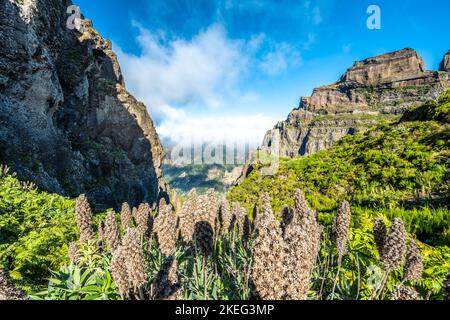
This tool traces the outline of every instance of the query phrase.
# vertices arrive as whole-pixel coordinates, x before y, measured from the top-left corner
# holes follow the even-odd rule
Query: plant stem
[[[143,289],[141,286],[139,289],[139,294],[140,300],[145,300]]]
[[[339,278],[341,266],[342,257],[339,254],[338,259],[338,268],[334,283],[333,284],[332,292],[331,295],[330,299],[333,300],[334,296],[334,294],[337,282]]]
[[[202,260],[203,273],[204,291],[204,296],[205,300],[208,300],[207,287],[207,283],[206,266],[206,257],[204,256],[203,255]]]
[[[388,270],[383,277],[378,287],[376,287],[371,296],[369,300],[373,300],[377,298],[378,294],[378,292],[383,286],[385,279],[387,279],[387,278],[389,274]]]
[[[357,252],[356,255],[357,268],[358,276],[358,281],[357,292],[355,300],[358,300],[360,291],[360,286],[361,280],[360,282],[361,274],[360,272],[359,257]]]
[[[324,262],[324,266],[322,280],[318,296],[319,294],[320,299],[323,299],[323,290],[326,277],[328,273],[328,264],[330,260],[328,255],[326,253],[326,244],[324,247],[324,253],[325,257]]]
[[[376,298],[378,299],[382,299],[383,297],[383,292],[387,283],[387,281],[389,273],[387,273],[382,283],[381,289],[380,289],[379,293],[378,293]]]

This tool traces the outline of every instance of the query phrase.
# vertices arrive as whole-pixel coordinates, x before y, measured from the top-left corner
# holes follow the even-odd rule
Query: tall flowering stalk
[[[117,224],[116,220],[115,215],[113,212],[109,212],[105,220],[104,235],[104,239],[105,237],[109,250],[112,252],[117,249],[117,248],[120,244],[119,230]]]
[[[187,199],[182,206],[181,210],[178,214],[180,219],[180,231],[183,241],[187,244],[191,243],[193,239],[196,218],[198,205],[198,198],[197,194],[196,189],[192,189],[188,194]]]
[[[123,246],[118,246],[114,252],[112,256],[111,265],[111,271],[112,277],[117,285],[119,293],[123,299],[127,298],[130,290],[131,290],[131,286],[128,274],[126,261]]]
[[[423,269],[423,260],[419,249],[415,240],[411,240],[408,247],[406,254],[406,261],[404,267],[404,279],[408,281],[413,281],[417,280],[422,277]]]
[[[392,222],[389,230],[386,234],[384,240],[378,239],[377,241],[383,244],[379,249],[381,252],[381,259],[385,273],[379,286],[374,291],[371,297],[373,299],[382,296],[383,291],[390,273],[401,266],[405,258],[407,233],[401,218],[394,218]],[[382,225],[378,222],[374,223],[377,224]],[[378,229],[375,226],[374,231]]]
[[[133,226],[133,218],[129,204],[125,202],[125,203],[122,204],[121,212],[121,216],[120,214],[122,228],[124,231],[125,232],[128,228],[132,228]]]
[[[349,231],[351,216],[351,212],[349,203],[345,200],[340,203],[337,215],[333,220],[332,225],[332,229],[333,239],[335,243],[338,254],[338,268],[331,294],[331,299],[333,298],[337,282],[339,278],[341,268],[342,258],[348,251],[348,243]]]
[[[303,194],[300,190],[296,190],[294,194],[294,208],[291,210],[283,210],[286,212],[292,212],[292,216],[284,223],[285,227],[284,237],[285,245],[285,251],[283,264],[285,269],[283,278],[285,286],[285,292],[283,298],[291,300],[305,300],[309,291],[312,271],[315,265],[320,247],[321,227],[317,222],[314,211],[310,209],[305,199]]]
[[[92,212],[88,201],[86,195],[82,194],[76,199],[75,208],[75,218],[78,228],[80,232],[80,243],[88,243],[89,241],[94,239],[94,232],[92,226]]]
[[[140,243],[140,236],[138,230],[131,228],[127,230],[123,239],[123,250],[124,260],[129,281],[131,286],[139,296],[142,301],[144,299],[143,288],[147,281],[145,271],[145,262],[143,250]]]
[[[284,295],[284,277],[285,273],[283,264],[285,251],[285,245],[282,237],[281,230],[276,220],[271,208],[269,195],[267,193],[262,196],[263,206],[262,211],[256,216],[257,235],[253,247],[252,253],[253,259],[253,263],[251,271],[251,282],[253,295],[257,298],[264,299],[282,299]]]
[[[230,206],[228,201],[225,196],[222,199],[219,209],[219,216],[221,224],[222,230],[225,232],[229,232],[232,221],[232,215]]]
[[[169,256],[173,254],[176,250],[177,232],[176,224],[177,224],[176,218],[173,213],[172,205],[168,204],[161,207],[159,212],[154,222],[154,230],[157,236],[159,247],[161,251],[164,255]]]

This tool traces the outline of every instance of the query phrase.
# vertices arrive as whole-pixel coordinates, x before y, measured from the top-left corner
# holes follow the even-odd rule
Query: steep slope
[[[424,62],[413,49],[405,49],[356,62],[336,83],[314,89],[312,97],[302,97],[299,108],[293,110],[285,121],[280,122],[271,130],[265,136],[262,149],[274,153],[278,153],[278,146],[280,156],[294,157],[300,155],[308,155],[329,147],[344,136],[364,130],[384,119],[393,119],[408,107],[430,99],[435,100],[444,89],[450,86],[450,74],[446,63],[448,56],[444,60],[441,67],[441,71],[425,71]]]
[[[441,63],[440,64],[440,71],[443,71],[450,72],[450,50],[449,50],[444,57]]]
[[[9,164],[21,177],[34,182],[42,189],[70,196],[86,193],[102,208],[119,206],[124,200],[133,204],[156,201],[159,192],[165,189],[164,183],[160,180],[163,149],[146,107],[127,92],[117,59],[108,40],[104,40],[93,28],[92,23],[88,19],[83,20],[84,31],[70,30],[65,26],[69,15],[65,12],[72,1],[32,0],[17,1],[11,0],[1,0],[0,6],[0,100],[0,162]]]
[[[231,201],[239,202],[250,211],[263,192],[269,192],[273,200],[272,204],[278,213],[285,203],[292,203],[291,194],[297,188],[302,189],[312,206],[317,210],[322,221],[330,223],[333,212],[341,200],[347,199],[352,205],[355,215],[355,223],[362,220],[379,216],[398,217],[403,218],[409,231],[416,234],[420,240],[429,243],[450,245],[450,173],[449,169],[450,143],[450,89],[439,100],[438,104],[429,102],[417,107],[410,107],[400,121],[393,123],[380,125],[365,132],[345,137],[330,148],[308,156],[291,159],[281,159],[279,171],[273,176],[263,175],[257,166],[242,183],[231,190],[228,196]]]

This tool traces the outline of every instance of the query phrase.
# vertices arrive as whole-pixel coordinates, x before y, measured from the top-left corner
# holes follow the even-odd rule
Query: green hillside
[[[409,109],[398,123],[382,124],[367,132],[345,137],[333,147],[310,156],[292,159],[280,159],[280,169],[275,176],[263,176],[258,169],[254,170],[244,182],[229,192],[229,200],[241,203],[250,212],[254,204],[263,192],[269,192],[275,210],[280,211],[284,204],[292,204],[291,194],[297,187],[304,191],[309,202],[319,213],[319,217],[322,222],[329,223],[340,202],[345,199],[351,203],[354,216],[352,223],[356,228],[363,217],[400,217],[404,220],[408,230],[416,235],[420,241],[435,245],[450,245],[449,177],[450,133],[450,90],[440,98],[439,103],[429,102],[421,106]]]

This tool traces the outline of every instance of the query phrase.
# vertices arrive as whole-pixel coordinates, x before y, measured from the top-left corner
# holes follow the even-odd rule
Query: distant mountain
[[[446,88],[450,87],[450,50],[445,56],[438,71],[426,71],[422,58],[413,50],[408,48],[357,62],[335,83],[314,89],[313,94],[309,97],[302,97],[299,106],[290,113],[286,121],[279,122],[273,129],[267,132],[261,149],[271,152],[276,153],[283,157],[292,157],[311,154],[331,146],[344,136],[364,130],[385,119],[394,119],[404,112],[408,106],[417,105],[428,100],[435,100]]]

